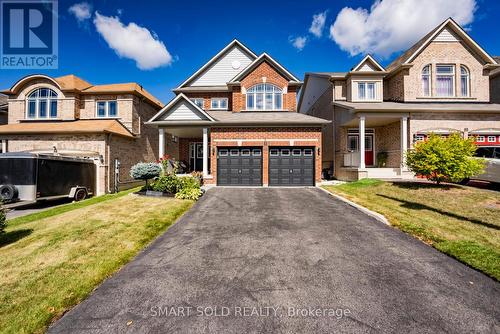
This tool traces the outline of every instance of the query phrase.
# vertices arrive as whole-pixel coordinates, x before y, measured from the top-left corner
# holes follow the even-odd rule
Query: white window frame
[[[414,139],[415,144],[416,142],[420,142],[425,141],[426,136],[423,134],[415,134]]]
[[[191,101],[200,108],[203,109],[204,109],[204,98],[190,98]],[[198,105],[197,101],[199,102],[201,99],[201,105],[202,106]]]
[[[268,83],[261,83],[251,86],[246,92],[246,105],[245,103],[246,110],[253,111],[263,111],[267,110],[274,111],[283,111],[283,105],[284,97],[283,89],[274,84]],[[271,103],[272,107],[270,108],[266,108],[266,95],[271,93],[272,99]],[[262,108],[257,108],[257,95],[262,95]],[[264,87],[262,92],[253,91],[258,85],[263,85]],[[280,108],[276,107],[277,103],[276,95],[280,95]],[[251,95],[253,98],[253,107],[249,107],[249,101]],[[266,89],[272,87],[271,92]]]
[[[95,117],[100,119],[109,118],[113,118],[111,119],[118,118],[119,118],[118,101],[116,100],[97,100],[96,102]],[[116,104],[116,115],[114,116],[109,116],[109,103],[111,102],[115,102]],[[98,110],[99,106],[99,103],[105,103],[105,115],[103,116],[99,116]]]
[[[228,98],[211,98],[210,107],[211,110],[228,110]],[[226,103],[226,107],[221,107],[221,101],[225,101]],[[217,104],[216,107],[214,107],[214,102],[218,103]]]
[[[428,97],[432,96],[432,65],[430,64],[428,64],[422,68],[421,74],[422,94],[424,97]],[[424,87],[424,77],[427,77],[428,83],[428,91],[426,94]],[[428,73],[426,74],[423,73],[425,69],[428,69]]]
[[[372,101],[376,100],[377,96],[376,91],[376,82],[372,81],[358,81],[357,83],[358,93],[357,91],[357,96],[358,100],[367,101]],[[368,97],[367,92],[368,94],[368,89],[367,89],[369,85],[372,85],[373,87],[373,97],[371,98]],[[362,97],[360,94],[360,86],[364,86],[364,91],[365,95]]]
[[[52,89],[48,87],[40,87],[35,89],[28,94],[26,98],[25,119],[28,120],[53,120],[58,118],[59,109],[57,103],[58,105],[58,96],[57,92]],[[31,95],[36,92],[42,89],[47,89],[55,93],[57,97],[39,97],[39,96],[32,98]],[[40,101],[44,100],[47,104],[46,113],[47,117],[40,117]],[[29,103],[35,101],[35,117],[29,117]],[[54,100],[56,103],[56,115],[51,117],[51,107]]]
[[[470,95],[471,89],[470,85],[471,85],[470,75],[470,71],[469,70],[465,65],[461,65],[460,68],[460,91],[461,97],[469,97]],[[464,77],[466,80],[466,90],[464,95],[464,92],[463,81]],[[466,73],[464,75],[462,72],[463,69]]]
[[[488,136],[487,140],[488,140],[489,143],[496,142],[496,136]]]
[[[476,142],[485,142],[485,136],[483,135],[480,135],[476,136]]]
[[[436,88],[437,86],[438,78],[441,77],[450,77],[452,80],[452,94],[450,95],[439,95],[437,91],[436,90],[436,95],[437,97],[446,98],[455,97],[456,95],[456,83],[455,81],[456,69],[454,64],[436,64]],[[450,67],[453,69],[452,73],[448,73],[442,74],[444,73],[438,74],[438,68],[441,67]]]

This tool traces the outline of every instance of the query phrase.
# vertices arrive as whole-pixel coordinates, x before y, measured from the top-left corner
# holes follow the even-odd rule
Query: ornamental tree
[[[148,187],[148,180],[152,178],[159,177],[161,172],[161,168],[160,164],[156,163],[138,163],[131,167],[130,174],[130,176],[135,179],[141,180],[145,180],[146,182],[146,190]]]
[[[410,170],[418,175],[424,176],[429,180],[436,182],[438,184],[442,182],[459,182],[463,180],[479,174],[483,172],[485,165],[485,159],[473,158],[477,147],[472,138],[464,139],[457,133],[455,133],[446,138],[433,134],[432,133],[426,141],[416,143],[414,149],[407,152],[406,159],[406,164]]]

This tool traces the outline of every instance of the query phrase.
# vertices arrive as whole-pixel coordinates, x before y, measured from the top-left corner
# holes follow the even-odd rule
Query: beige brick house
[[[143,124],[164,106],[154,97],[136,83],[101,85],[93,85],[73,75],[54,78],[43,75],[32,75],[23,78],[3,93],[8,95],[8,124],[0,126],[0,140],[3,152],[26,152],[55,154],[93,159],[96,165],[97,176],[96,193],[101,194],[115,191],[134,185],[129,175],[129,170],[132,165],[141,161],[158,161],[158,130]]]
[[[8,104],[8,100],[7,96],[0,94],[0,125],[1,125],[7,124],[8,120],[7,118]],[[2,153],[1,148],[0,146],[0,153]]]
[[[478,145],[489,146],[500,146],[500,105],[491,102],[500,102],[500,78],[492,76],[499,71],[499,63],[485,51],[452,19],[447,19],[386,67],[381,66],[373,57],[367,56],[349,72],[307,73],[299,101],[299,112],[333,121],[323,133],[323,145],[322,168],[338,179],[351,180],[369,177],[390,178],[413,177],[404,164],[404,154],[417,141],[425,139],[428,134],[435,133],[445,136],[456,131],[465,137],[474,136]],[[492,82],[490,90],[490,74]]]
[[[297,92],[302,85],[301,81],[265,52],[259,56],[235,39],[174,90],[176,96],[148,122],[158,127],[160,141],[159,156],[167,154],[185,163],[189,171],[203,171],[205,182],[224,186],[243,185],[265,186],[270,185],[312,185],[321,180],[321,141],[322,127],[329,121],[297,113],[296,104]]]

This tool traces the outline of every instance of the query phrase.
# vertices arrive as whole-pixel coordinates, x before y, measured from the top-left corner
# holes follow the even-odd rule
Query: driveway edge
[[[346,203],[360,211],[374,218],[380,222],[384,224],[389,226],[391,225],[385,216],[369,209],[356,203],[351,201],[348,199],[337,194],[331,192],[325,189],[320,186],[316,188],[320,189],[333,197],[342,201]]]

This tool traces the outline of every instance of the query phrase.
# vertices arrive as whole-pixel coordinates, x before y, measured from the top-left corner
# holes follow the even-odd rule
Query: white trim
[[[277,67],[281,71],[287,75],[293,81],[300,83],[301,81],[287,70],[280,64],[270,56],[266,53],[264,52],[244,69],[232,79],[228,82],[231,83],[235,83],[250,70],[266,58]]]
[[[118,108],[118,101],[116,100],[111,99],[107,100],[96,100],[95,103],[95,115],[96,119],[114,119],[119,118],[118,113],[119,115]],[[116,104],[116,115],[114,116],[110,116],[109,113],[109,103],[111,102],[115,102]],[[103,116],[99,116],[98,111],[98,107],[99,103],[103,103],[104,101],[105,105],[105,115]]]
[[[405,159],[408,148],[408,117],[402,116],[400,122],[400,130],[401,136],[400,140],[401,150],[401,164],[400,169],[401,167],[402,171],[406,171],[407,169],[405,162]]]
[[[208,158],[209,153],[208,140],[208,128],[204,126],[203,131],[203,152],[202,169],[203,175],[204,177],[209,175],[208,166],[208,162],[209,156]]]
[[[200,101],[200,99],[202,103],[201,104],[200,108],[204,109],[204,98],[199,98],[199,97],[197,98],[190,98],[191,101],[197,105],[199,105],[195,102],[198,101]]]
[[[52,88],[48,87],[41,86],[33,89],[26,95],[25,102],[25,120],[57,120],[59,115],[59,108],[58,104],[59,96]],[[42,89],[47,89],[55,93],[56,93],[56,97],[40,97],[30,98],[29,96],[35,92]],[[39,117],[40,111],[40,101],[43,100],[47,102],[46,111],[46,117]],[[29,103],[35,101],[35,117],[29,117]],[[51,106],[53,101],[57,102],[56,103],[56,116],[51,118]]]
[[[0,139],[1,145],[1,149],[0,153],[7,153],[7,140],[5,139],[1,140]]]
[[[385,71],[385,70],[371,55],[367,55],[361,60],[363,61],[359,62],[357,66],[352,70],[353,72],[358,70],[362,64],[368,60],[369,60],[375,65],[379,68],[380,71]]]
[[[236,141],[241,142],[263,142],[267,141],[278,142],[293,142],[297,141],[310,142],[316,142],[319,140],[315,139],[296,139],[298,138],[292,139],[281,139],[266,138],[262,139],[215,139],[212,141],[217,142],[232,142]]]
[[[160,128],[158,129],[159,133],[159,159],[161,159],[165,154],[165,130],[164,128]]]
[[[496,138],[496,136],[490,135],[488,135],[487,142],[489,143],[493,143],[497,141]],[[491,139],[493,140],[490,140]]]
[[[449,18],[443,22],[439,27],[414,53],[407,58],[403,65],[408,64],[431,42],[443,29],[446,25],[451,24],[451,27],[456,31],[453,31],[461,36],[465,40],[470,43],[479,50],[487,60],[493,64],[497,64],[497,62],[484,50],[464,31],[453,19]]]
[[[17,86],[21,85],[24,81],[30,80],[36,78],[43,78],[49,80],[55,84],[61,91],[62,89],[62,88],[56,80],[46,75],[38,74],[34,74],[36,75],[30,75],[23,78],[22,78],[15,83],[10,90],[10,91],[14,92]]]
[[[232,41],[225,47],[220,51],[206,63],[199,69],[187,79],[179,85],[176,89],[179,89],[183,87],[202,72],[206,69],[219,58],[228,50],[234,46],[235,45],[239,46],[241,48],[246,52],[251,55],[254,59],[257,58],[257,55],[244,45],[236,39]]]
[[[364,169],[366,168],[365,161],[365,116],[360,116],[359,119],[359,125],[358,127],[360,141],[359,139],[359,167],[360,169]]]
[[[202,109],[200,108],[192,101],[185,95],[182,93],[180,93],[166,105],[156,114],[147,122],[155,122],[155,120],[163,114],[170,108],[174,105],[181,99],[183,99],[193,106],[193,107],[201,113],[211,121],[214,122],[215,120],[207,113]]]

